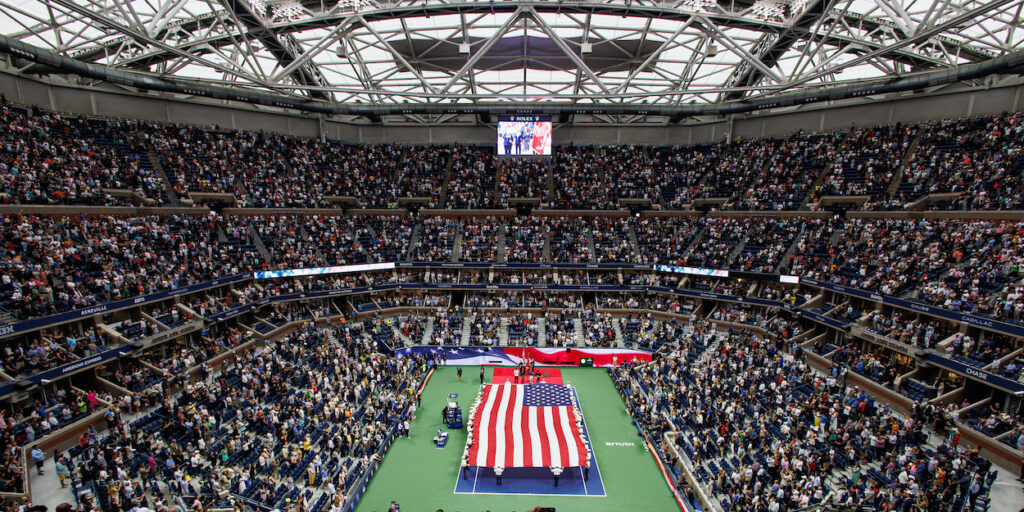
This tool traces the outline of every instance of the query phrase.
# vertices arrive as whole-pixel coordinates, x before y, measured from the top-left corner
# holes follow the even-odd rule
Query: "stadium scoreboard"
[[[497,142],[497,155],[502,156],[550,156],[552,152],[552,130],[551,117],[547,115],[502,115],[498,117]]]

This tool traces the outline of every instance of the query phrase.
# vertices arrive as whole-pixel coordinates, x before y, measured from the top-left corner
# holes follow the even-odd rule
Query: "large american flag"
[[[554,384],[537,384],[527,385],[506,383],[485,385],[477,408],[473,416],[472,432],[474,441],[469,450],[469,465],[487,467],[572,467],[585,465],[587,460],[586,447],[579,433],[573,408],[570,388]]]

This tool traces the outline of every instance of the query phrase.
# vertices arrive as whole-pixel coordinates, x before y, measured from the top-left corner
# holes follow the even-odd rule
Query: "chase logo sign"
[[[974,368],[968,366],[964,368],[964,372],[968,375],[972,376],[980,380],[988,381],[989,376],[986,372],[978,370]]]

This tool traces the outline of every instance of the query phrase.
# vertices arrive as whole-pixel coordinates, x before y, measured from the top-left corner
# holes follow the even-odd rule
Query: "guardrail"
[[[0,339],[26,332],[122,309],[251,279],[252,274],[241,274],[139,297],[61,313],[54,315],[0,326]],[[804,284],[901,308],[1018,337],[1024,337],[1024,324],[1014,324],[983,316],[956,312],[916,302],[813,279],[800,277],[797,284]],[[476,285],[435,284],[419,286],[443,289],[486,289],[576,291],[650,291],[778,307],[795,308],[791,304],[753,297],[740,297],[701,291],[639,285],[578,285],[571,287],[556,285]],[[640,270],[655,271],[655,266],[639,264],[491,263],[397,262],[395,268],[461,269],[511,269]],[[782,274],[725,271],[727,276],[722,279],[752,278],[779,282]],[[847,324],[800,309],[802,316],[842,330]],[[248,304],[209,317],[214,322],[242,314],[255,306]],[[329,293],[313,292],[305,294],[294,294],[278,300],[291,300],[334,296]],[[401,288],[410,284],[401,284],[353,289],[353,293]],[[256,306],[268,303],[271,299],[262,299]],[[712,269],[696,269],[712,272]],[[342,291],[334,295],[341,295],[346,292]]]
[[[207,318],[208,322],[220,322],[274,303],[339,297],[355,294],[404,289],[465,291],[516,290],[571,292],[585,292],[589,291],[653,293],[782,308],[820,324],[839,330],[848,330],[848,324],[784,302],[755,297],[735,296],[698,290],[642,285],[574,285],[415,283],[397,283],[336,290],[320,290],[266,298],[227,310]],[[252,279],[252,274],[241,274],[175,289],[36,319],[0,326],[0,339],[125,308],[138,306],[166,299]],[[865,299],[1017,337],[1024,338],[1024,325],[1012,324],[980,316],[955,312],[902,299],[808,278],[800,278],[801,284]],[[628,270],[655,270],[651,265],[629,264],[531,264],[398,262],[395,268],[488,268],[498,270],[514,268]],[[125,346],[23,379],[31,384],[60,377],[70,372],[83,370],[133,350],[133,346]],[[1024,391],[1024,385],[986,372],[961,365],[942,364],[954,371],[1016,393]],[[755,276],[762,279],[779,280],[780,274],[743,273],[731,271],[726,279]],[[17,390],[18,382],[8,382],[0,385],[0,399]]]
[[[692,463],[687,455],[676,447],[676,442],[675,438],[680,434],[675,431],[671,431],[664,434],[667,441],[663,444],[669,448],[680,462],[681,468],[681,472],[689,484],[695,491],[696,497],[701,503],[701,509],[708,511],[716,510],[720,507],[715,507],[706,494],[703,487],[693,474]]]
[[[28,320],[0,326],[0,339],[11,337],[22,333],[53,326],[126,308],[138,306],[182,295],[193,293],[215,287],[247,280],[252,278],[250,274],[239,274],[232,276],[227,276],[211,281],[159,292],[143,296],[115,301],[100,305],[68,311],[45,317]]]

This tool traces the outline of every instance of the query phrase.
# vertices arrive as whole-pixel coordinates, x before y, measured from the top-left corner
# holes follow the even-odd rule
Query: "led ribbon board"
[[[381,263],[353,265],[322,267],[255,272],[252,276],[256,279],[266,279],[309,276],[342,273],[362,272],[366,271],[394,269],[396,265],[393,261],[389,263]]]
[[[719,277],[728,277],[730,273],[726,270],[720,270],[703,268],[680,266],[656,265],[654,270],[664,272],[679,273],[704,276]]]

